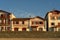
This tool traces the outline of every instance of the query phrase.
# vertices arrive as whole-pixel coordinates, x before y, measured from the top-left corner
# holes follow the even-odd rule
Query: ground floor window
[[[32,28],[32,31],[37,31],[37,28]]]
[[[43,28],[39,28],[39,31],[43,31]]]
[[[1,31],[5,30],[4,29],[4,27],[1,27]]]
[[[10,31],[10,27],[0,27],[0,31]]]
[[[56,28],[55,26],[54,31],[57,31],[57,27]]]
[[[10,31],[10,27],[6,27],[6,31]]]
[[[58,31],[60,31],[60,28],[58,28]]]
[[[18,28],[14,28],[14,31],[18,31]]]
[[[50,30],[48,31],[54,31],[54,27],[52,27],[48,29]]]
[[[26,28],[22,28],[22,31],[26,31]]]

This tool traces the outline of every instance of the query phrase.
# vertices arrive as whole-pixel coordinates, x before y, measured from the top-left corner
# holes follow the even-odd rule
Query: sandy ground
[[[60,38],[0,38],[0,40],[60,40]]]

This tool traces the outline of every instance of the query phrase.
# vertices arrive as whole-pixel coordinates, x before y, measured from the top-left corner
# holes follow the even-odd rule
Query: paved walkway
[[[0,38],[0,40],[60,40],[60,38]]]

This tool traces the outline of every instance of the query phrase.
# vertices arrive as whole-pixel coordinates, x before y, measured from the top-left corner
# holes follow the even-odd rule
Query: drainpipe
[[[30,22],[30,18],[28,21],[28,25],[29,31],[33,31],[31,29]],[[28,17],[31,18],[31,16]]]
[[[4,27],[5,31],[6,31],[7,19],[7,14],[4,15],[6,15],[5,22],[5,29]]]

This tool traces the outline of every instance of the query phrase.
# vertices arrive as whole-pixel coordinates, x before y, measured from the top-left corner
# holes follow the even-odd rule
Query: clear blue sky
[[[44,17],[48,11],[49,11],[55,8],[55,9],[60,10],[60,0],[0,0],[0,9],[3,10],[10,12],[11,12],[17,17],[28,17],[29,15],[34,16],[39,16]]]

